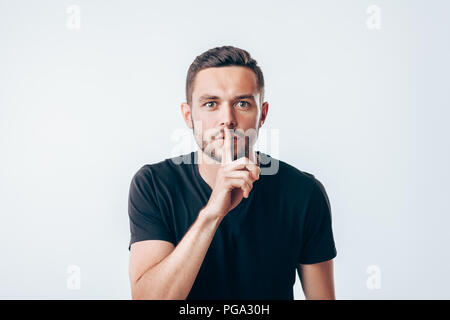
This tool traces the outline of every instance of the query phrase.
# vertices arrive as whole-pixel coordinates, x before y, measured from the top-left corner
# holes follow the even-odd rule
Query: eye
[[[214,104],[217,102],[211,101],[210,102],[206,102],[204,105],[204,106],[209,107],[210,105],[208,104]]]
[[[238,105],[241,103],[242,103],[244,104],[239,106],[246,108],[244,107],[249,107],[250,105],[250,103],[246,101],[240,101],[239,100]]]

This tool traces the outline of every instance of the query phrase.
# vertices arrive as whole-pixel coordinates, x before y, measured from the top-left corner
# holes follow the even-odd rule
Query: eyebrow
[[[217,96],[216,96],[205,94],[207,95],[202,95],[199,99],[199,101],[214,100],[216,100],[221,99]],[[235,100],[238,99],[250,99],[254,100],[254,96],[251,94],[244,94],[242,95],[235,96],[233,99]]]
[[[220,98],[219,97],[210,95],[202,95],[199,99],[199,101],[211,100],[215,100]]]

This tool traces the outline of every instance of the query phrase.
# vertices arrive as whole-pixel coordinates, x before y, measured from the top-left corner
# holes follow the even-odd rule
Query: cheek
[[[254,114],[250,115],[249,115],[240,119],[240,122],[238,122],[239,126],[246,129],[257,128],[259,122],[259,118],[257,113]]]
[[[195,131],[198,138],[204,141],[211,142],[213,142],[213,137],[215,137],[218,133],[218,129],[214,126],[204,122],[196,122],[195,125]]]
[[[257,122],[258,118],[259,120],[260,113],[258,108],[254,108],[250,111],[248,111],[242,114],[241,118],[243,122],[244,121],[250,123]]]

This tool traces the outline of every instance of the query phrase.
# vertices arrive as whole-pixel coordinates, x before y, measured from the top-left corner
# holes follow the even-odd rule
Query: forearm
[[[133,293],[133,299],[167,299],[171,300],[186,299],[192,287],[211,242],[218,227],[221,221],[219,218],[211,218],[211,215],[205,215],[205,208],[199,212],[196,220],[189,229],[179,243],[171,253],[157,264],[148,270],[136,281]]]

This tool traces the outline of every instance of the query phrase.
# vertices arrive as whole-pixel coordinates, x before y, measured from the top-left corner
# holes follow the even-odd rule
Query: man
[[[197,57],[189,68],[186,83],[186,101],[180,107],[187,126],[192,129],[198,146],[198,151],[144,166],[133,177],[129,192],[130,244],[130,262],[129,273],[133,299],[293,299],[293,287],[297,268],[306,299],[334,299],[333,259],[337,254],[333,237],[329,199],[322,184],[311,174],[303,172],[284,162],[253,149],[257,134],[268,114],[268,103],[264,102],[264,79],[260,68],[247,51],[231,46],[224,46],[211,49]]]

